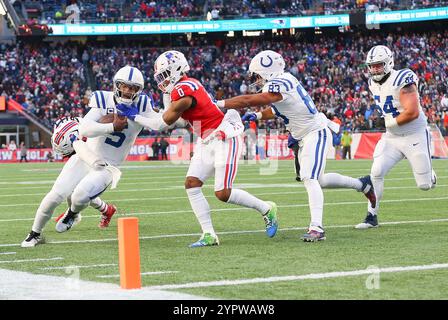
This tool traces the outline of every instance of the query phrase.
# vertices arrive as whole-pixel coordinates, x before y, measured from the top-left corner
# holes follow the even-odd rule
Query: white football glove
[[[398,126],[397,120],[391,114],[387,114],[385,117],[385,124],[386,128],[392,128]]]

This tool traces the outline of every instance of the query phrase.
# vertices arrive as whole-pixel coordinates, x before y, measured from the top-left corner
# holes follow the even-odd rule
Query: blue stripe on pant
[[[311,176],[311,179],[315,179],[315,175],[317,166],[318,165],[319,157],[319,150],[321,142],[322,134],[320,130],[318,133],[318,142],[316,147],[315,156],[315,160]]]
[[[323,142],[321,151],[320,156],[320,162],[319,167],[316,178],[318,179],[320,176],[323,162],[324,158],[325,149],[326,149],[327,131],[328,130],[324,129],[323,136]]]

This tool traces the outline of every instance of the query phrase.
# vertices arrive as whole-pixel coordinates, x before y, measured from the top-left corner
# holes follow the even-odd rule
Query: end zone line
[[[113,242],[117,241],[117,238],[106,238],[104,239],[97,239],[75,240],[47,241],[46,244],[57,244],[80,243],[88,243]],[[425,223],[429,223],[448,222],[448,218],[441,218],[439,219],[421,220],[401,221],[397,221],[383,222],[379,224],[380,227],[384,225],[411,224]],[[201,233],[190,233],[186,234],[157,235],[153,236],[142,236],[138,238],[141,240],[157,239],[166,238],[181,237],[200,236],[203,234]],[[264,233],[266,231],[264,230],[252,230],[230,231],[217,232],[218,235],[233,234],[260,233]],[[337,228],[354,228],[354,223],[349,225],[333,225],[325,226],[326,229]],[[280,228],[277,230],[281,231],[304,230],[309,227],[291,227],[289,228]],[[20,244],[0,244],[0,247],[13,247],[20,246]],[[356,232],[364,232],[359,230]]]
[[[376,274],[381,273],[392,273],[414,271],[428,270],[447,269],[448,267],[448,263],[443,264],[437,264],[413,266],[393,267],[382,268],[332,272],[324,273],[317,273],[301,275],[285,276],[278,276],[263,278],[242,279],[236,280],[223,280],[219,281],[197,282],[178,284],[170,284],[145,287],[145,288],[154,290],[178,289],[220,286],[229,286],[250,284],[267,283],[286,281],[294,281],[318,279],[324,279],[344,277]]]

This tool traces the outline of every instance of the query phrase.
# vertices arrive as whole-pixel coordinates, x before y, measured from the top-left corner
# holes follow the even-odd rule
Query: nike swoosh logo
[[[413,146],[415,146],[419,144],[420,143],[417,143],[413,144]]]

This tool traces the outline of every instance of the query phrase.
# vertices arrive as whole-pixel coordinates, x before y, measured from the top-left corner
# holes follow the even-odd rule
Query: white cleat
[[[76,214],[70,214],[68,213],[68,209],[63,215],[59,217],[55,227],[56,231],[60,233],[65,232],[69,230],[80,222],[82,217],[80,213]]]
[[[44,243],[44,239],[43,238],[40,234],[33,231],[31,231],[26,238],[21,244],[21,247],[24,248],[34,247],[39,244]]]

